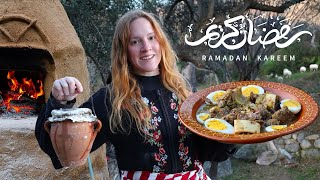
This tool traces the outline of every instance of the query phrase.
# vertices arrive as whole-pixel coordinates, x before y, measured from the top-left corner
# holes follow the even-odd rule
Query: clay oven
[[[1,0],[0,11],[0,95],[2,99],[0,103],[6,95],[4,93],[12,92],[12,86],[18,86],[26,91],[27,82],[32,83],[35,87],[23,96],[32,97],[38,96],[36,102],[43,102],[48,99],[54,80],[65,76],[73,76],[78,78],[82,83],[84,87],[84,93],[78,97],[78,104],[82,102],[89,96],[89,77],[87,69],[85,53],[80,41],[62,5],[59,0],[19,0],[15,1],[9,0]],[[13,84],[18,81],[18,85]]]
[[[41,94],[40,87],[42,81],[42,89],[44,94],[38,97],[37,101],[45,100],[49,97],[53,81],[58,78],[65,76],[74,76],[80,79],[84,87],[84,93],[77,98],[78,103],[83,102],[89,95],[89,80],[86,63],[85,52],[74,29],[69,20],[65,11],[59,0],[0,0],[0,97],[4,96],[4,93],[17,94],[17,90],[12,90],[9,84],[15,89],[19,85],[23,90],[28,85],[31,79],[36,88],[30,94],[36,96]],[[1,104],[4,101],[0,99],[0,129],[1,135],[0,140],[2,148],[0,154],[0,166],[2,174],[0,172],[0,179],[90,179],[89,170],[87,165],[76,168],[72,168],[61,171],[56,171],[53,167],[49,158],[46,154],[42,152],[34,136],[34,129],[36,120],[36,116],[28,116],[24,118],[20,118],[20,113],[17,117],[18,121],[8,113],[9,117],[4,113],[1,114]],[[102,149],[94,152],[91,157],[94,169],[94,174],[96,179],[108,179],[108,173],[105,162],[105,151]],[[29,102],[31,96],[24,94],[25,102]],[[7,145],[1,142],[9,142]]]

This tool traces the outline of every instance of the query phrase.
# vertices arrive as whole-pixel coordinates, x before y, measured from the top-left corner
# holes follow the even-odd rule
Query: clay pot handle
[[[51,125],[50,124],[51,122],[50,121],[46,121],[44,124],[44,127],[48,134],[50,134]]]
[[[94,128],[94,132],[96,133],[99,132],[102,126],[102,124],[100,120],[95,121],[93,122],[94,124],[93,123]]]

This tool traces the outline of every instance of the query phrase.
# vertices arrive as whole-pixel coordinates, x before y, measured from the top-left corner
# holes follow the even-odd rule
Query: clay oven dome
[[[52,85],[55,79],[67,76],[73,76],[78,78],[84,86],[84,93],[78,97],[78,103],[84,102],[89,95],[89,77],[86,63],[86,59],[84,50],[74,28],[71,23],[62,5],[59,0],[1,0],[0,11],[0,69],[29,70],[41,70],[44,74],[44,84],[45,100],[49,97]]]

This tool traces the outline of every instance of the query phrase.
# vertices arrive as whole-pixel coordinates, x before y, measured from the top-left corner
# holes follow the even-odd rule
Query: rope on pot
[[[88,155],[87,162],[88,160],[88,165],[91,179],[92,180],[96,179],[94,177],[93,168],[92,170],[92,165],[90,157],[90,155]]]

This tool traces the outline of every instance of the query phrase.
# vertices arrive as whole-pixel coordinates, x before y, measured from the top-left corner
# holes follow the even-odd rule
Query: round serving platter
[[[179,117],[182,123],[191,131],[199,135],[209,139],[215,140],[226,143],[245,144],[258,143],[268,141],[282,136],[287,135],[300,130],[306,127],[316,120],[318,115],[318,105],[310,95],[303,91],[299,89],[285,84],[273,82],[261,81],[238,81],[236,82],[232,82],[221,84],[207,88],[193,94],[186,99],[181,105],[179,111]],[[266,132],[254,134],[225,134],[212,131],[206,128],[201,124],[197,122],[196,117],[196,113],[199,108],[204,102],[205,97],[211,92],[221,90],[233,89],[239,86],[246,86],[248,85],[257,85],[263,87],[267,91],[271,92],[281,97],[281,99],[292,99],[296,100],[300,102],[302,108],[298,115],[296,122],[295,122],[288,127],[277,131],[270,132]]]

